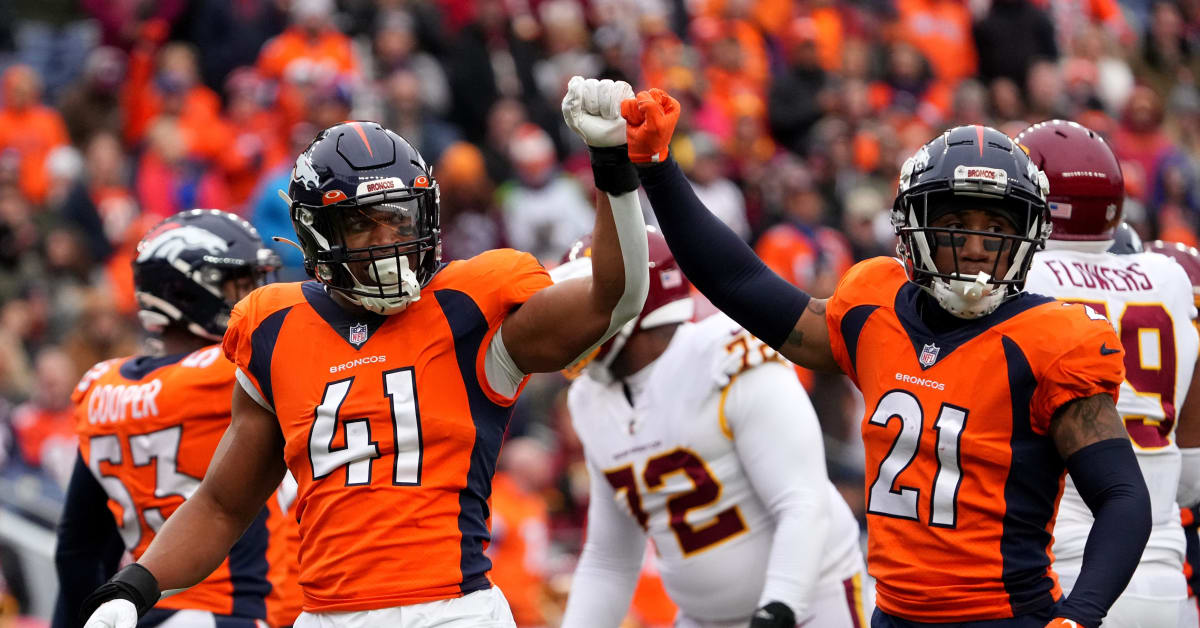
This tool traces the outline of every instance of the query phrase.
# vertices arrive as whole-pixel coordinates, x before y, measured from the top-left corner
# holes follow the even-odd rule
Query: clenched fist
[[[570,79],[567,92],[562,102],[563,117],[568,127],[580,136],[589,147],[611,147],[626,144],[626,125],[621,116],[621,101],[633,98],[633,91],[629,84],[623,81],[587,79],[577,75]]]
[[[661,162],[666,159],[671,139],[680,114],[679,102],[661,89],[653,88],[647,91],[638,92],[636,99],[624,100],[621,105],[621,113],[627,123],[626,132],[629,148],[629,158],[635,163]]]

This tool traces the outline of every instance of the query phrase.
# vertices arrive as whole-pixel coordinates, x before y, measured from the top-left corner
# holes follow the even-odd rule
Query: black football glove
[[[795,628],[795,614],[785,603],[773,601],[756,610],[750,623],[750,628]]]

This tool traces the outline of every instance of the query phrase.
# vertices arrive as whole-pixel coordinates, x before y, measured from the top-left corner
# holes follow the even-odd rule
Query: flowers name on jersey
[[[349,342],[357,347],[362,345],[368,339],[368,328],[366,324],[353,324],[349,329],[348,338]]]
[[[933,365],[936,361],[940,350],[939,347],[932,343],[924,345],[921,353],[919,357],[919,362],[923,368],[927,368]]]

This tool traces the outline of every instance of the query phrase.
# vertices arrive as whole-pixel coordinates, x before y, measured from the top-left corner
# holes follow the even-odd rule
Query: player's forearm
[[[592,299],[597,316],[608,323],[598,342],[603,342],[640,312],[648,291],[648,253],[644,220],[636,190],[617,195],[603,192],[598,193],[597,212],[593,235],[592,252]]]
[[[617,627],[621,624],[631,603],[636,584],[638,569],[638,563],[630,564],[604,556],[599,552],[585,550],[572,577],[571,589],[561,626],[565,628]]]
[[[1094,521],[1085,546],[1080,575],[1073,590],[1060,609],[1058,616],[1077,621],[1083,626],[1096,627],[1129,582],[1137,566],[1151,530],[1150,497],[1128,439],[1110,439],[1089,445],[1074,453],[1067,461],[1067,466],[1082,498],[1092,511]]]
[[[168,519],[138,562],[154,575],[162,592],[190,587],[200,582],[220,566],[234,544],[253,520],[255,513],[241,514],[226,512],[209,496],[198,490],[195,495],[179,507]]]
[[[778,350],[785,343],[810,300],[809,296],[771,271],[737,235],[722,223],[703,205],[673,158],[662,163],[640,166],[638,172],[662,231],[678,263],[690,281],[720,309],[756,336]]]

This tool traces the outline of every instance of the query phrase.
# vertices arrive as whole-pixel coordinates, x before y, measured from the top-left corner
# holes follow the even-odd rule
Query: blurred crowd
[[[1056,117],[1076,120],[1104,134],[1121,160],[1129,197],[1126,217],[1143,235],[1196,244],[1200,223],[1200,0],[675,0],[14,0],[0,4],[0,502],[53,524],[53,510],[28,505],[60,499],[75,456],[70,397],[77,378],[96,361],[147,349],[136,321],[130,264],[137,241],[150,226],[174,212],[193,207],[220,207],[246,216],[267,237],[294,234],[278,189],[286,187],[293,160],[319,129],[344,119],[377,119],[421,150],[440,183],[445,259],[458,259],[501,245],[524,249],[551,267],[574,240],[591,228],[594,194],[586,148],[563,126],[558,107],[568,79],[577,74],[665,88],[684,104],[673,153],[710,209],[746,239],[778,273],[817,296],[827,296],[851,263],[895,248],[888,216],[900,163],[936,132],[953,124],[986,123],[1014,135],[1030,123]],[[562,376],[535,377],[517,409],[497,485],[495,552],[520,554],[518,573],[496,575],[529,626],[542,622],[546,584],[569,572],[583,535],[587,496],[581,451],[566,415]],[[831,472],[853,507],[863,508],[857,401],[844,381],[802,373],[822,418]],[[285,262],[282,280],[304,279],[299,251],[275,242]]]

